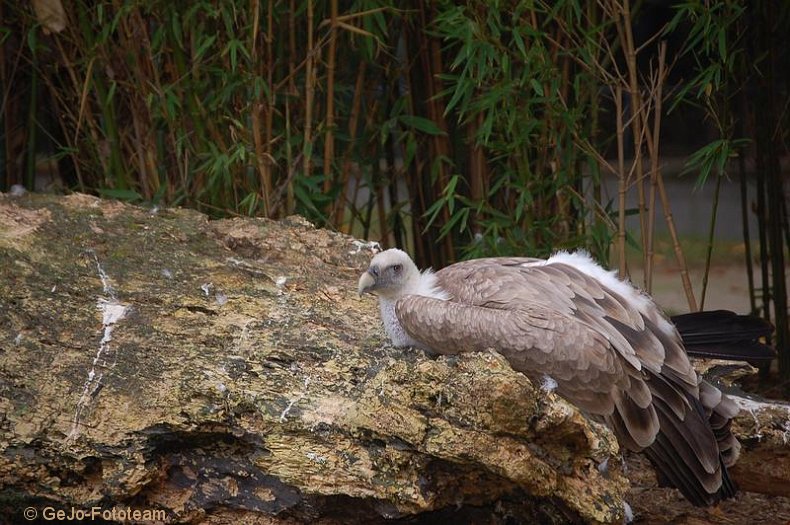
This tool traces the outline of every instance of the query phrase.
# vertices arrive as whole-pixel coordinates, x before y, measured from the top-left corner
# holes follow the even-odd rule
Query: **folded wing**
[[[723,424],[732,407],[725,406],[717,412],[700,401],[699,379],[688,360],[677,331],[648,297],[603,271],[600,267],[575,267],[572,260],[498,259],[477,259],[450,266],[436,273],[440,286],[451,295],[449,302],[410,294],[396,304],[397,318],[410,335],[438,353],[448,353],[494,349],[503,355],[514,369],[536,379],[549,374],[557,383],[557,392],[583,410],[604,417],[622,444],[633,451],[644,451],[659,471],[661,480],[680,489],[695,505],[709,504],[734,494],[719,449],[719,442],[731,444],[728,425]],[[720,440],[708,420],[718,416]]]

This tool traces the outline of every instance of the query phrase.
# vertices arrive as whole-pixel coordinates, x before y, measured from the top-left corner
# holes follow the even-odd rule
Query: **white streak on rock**
[[[207,298],[210,294],[210,292],[213,287],[213,283],[203,283],[200,288],[204,293]]]
[[[308,452],[304,455],[312,461],[319,464],[325,464],[327,460],[327,458],[318,454],[314,452]]]
[[[294,404],[300,400],[301,400],[302,396],[299,396],[299,397],[291,400],[287,406],[283,411],[280,416],[279,421],[280,423],[284,423],[286,420],[288,414],[294,405]]]
[[[737,396],[731,396],[731,398],[738,406],[741,410],[750,414],[754,421],[754,436],[761,440],[763,436],[757,413],[763,410],[773,410],[784,413],[787,418],[782,424],[783,433],[782,438],[786,445],[790,434],[790,405],[775,401],[773,402],[764,402]]]
[[[248,336],[249,332],[249,326],[254,320],[253,318],[249,318],[245,323],[242,328],[241,332],[234,342],[234,348],[235,354],[239,355],[243,352],[242,348]]]
[[[78,401],[73,420],[73,425],[67,439],[72,439],[77,436],[81,422],[81,417],[89,405],[90,401],[98,392],[101,387],[104,371],[115,365],[106,363],[106,355],[110,350],[110,344],[113,338],[113,332],[116,324],[125,317],[129,307],[119,302],[114,289],[110,283],[110,279],[101,265],[95,253],[91,252],[96,263],[97,271],[102,282],[103,292],[109,297],[99,297],[97,301],[97,307],[102,314],[103,335],[84,384],[82,393]]]
[[[375,241],[370,241],[366,242],[357,240],[353,240],[352,243],[355,249],[348,252],[353,255],[360,253],[364,249],[370,250],[374,255],[382,250],[379,243]]]

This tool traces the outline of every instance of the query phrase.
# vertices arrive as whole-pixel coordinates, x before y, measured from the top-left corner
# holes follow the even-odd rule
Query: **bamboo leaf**
[[[399,121],[404,125],[430,135],[446,135],[432,120],[414,115],[406,114],[399,116]]]

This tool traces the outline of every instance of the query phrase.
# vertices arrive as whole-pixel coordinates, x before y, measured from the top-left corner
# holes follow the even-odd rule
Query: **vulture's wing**
[[[697,375],[687,359],[676,330],[648,298],[629,285],[619,281],[588,260],[584,271],[564,262],[515,259],[479,259],[450,266],[436,273],[440,286],[452,296],[449,302],[413,295],[400,299],[395,308],[399,320],[409,335],[439,353],[453,353],[494,349],[503,355],[514,369],[534,378],[547,374],[558,383],[557,392],[584,410],[605,417],[622,444],[632,450],[646,452],[666,481],[679,488],[695,504],[709,504],[735,492],[726,479],[716,437],[707,420],[714,408],[701,404]]]

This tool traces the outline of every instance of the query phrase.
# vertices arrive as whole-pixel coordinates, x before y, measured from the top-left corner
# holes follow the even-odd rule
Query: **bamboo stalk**
[[[153,90],[155,94],[161,97],[163,92],[161,77],[153,55],[149,30],[149,25],[144,21],[140,11],[140,6],[135,6],[129,19],[134,21],[135,25],[134,30],[127,37],[127,42],[134,42],[136,38],[142,40],[142,47],[137,40],[136,45],[141,48],[145,61],[139,52],[136,56],[136,64],[140,75],[146,79],[146,88]],[[168,130],[167,135],[171,146],[168,153],[172,157],[173,165],[178,171],[179,178],[182,182],[182,187],[186,188],[187,173],[186,169],[182,169],[182,164],[178,158],[179,150],[175,136],[176,125],[165,112],[165,118]],[[157,190],[162,179],[166,185],[165,200],[170,201],[173,197],[173,182],[167,171],[160,177],[157,162],[155,144],[149,144],[149,149],[147,153],[149,168],[154,176]],[[147,109],[150,134],[153,127],[151,123],[153,119],[149,109],[144,103],[145,98],[141,93],[139,99]],[[153,78],[153,85],[149,84]],[[151,91],[145,91],[146,95]],[[153,140],[149,135],[149,141]]]
[[[423,213],[427,210],[426,187],[425,180],[419,176],[424,164],[418,147],[409,170],[404,174],[407,182],[408,194],[412,211],[411,227],[413,243],[413,250],[416,260],[424,261],[428,259],[427,253],[431,251],[426,245],[423,233],[424,226]],[[416,86],[415,79],[412,74],[412,67],[403,67],[403,73],[408,89],[406,96],[407,107],[410,114],[415,114],[415,103],[413,95]],[[409,45],[411,39],[407,37],[404,41],[404,56],[411,56]]]
[[[778,76],[777,70],[783,67],[778,64],[777,54],[773,44],[775,37],[772,24],[767,23],[763,26],[767,33],[765,34],[767,69],[766,81],[767,87],[763,101],[763,107],[765,123],[762,136],[767,150],[767,179],[769,191],[767,196],[768,230],[768,248],[771,258],[771,287],[774,306],[775,336],[780,377],[790,380],[790,326],[788,326],[788,304],[786,280],[785,249],[783,236],[785,187],[779,157],[780,144],[776,130],[780,129],[779,108],[784,102],[781,94],[777,96],[775,80]],[[771,20],[772,10],[763,4],[764,20]]]
[[[35,184],[37,167],[36,148],[38,123],[37,125],[37,112],[39,71],[38,64],[38,53],[34,51],[32,54],[32,65],[30,75],[30,94],[28,103],[26,151],[26,164],[24,180],[25,187],[32,191],[36,190]]]
[[[269,168],[268,156],[265,149],[265,141],[260,130],[264,125],[261,121],[261,114],[264,110],[264,104],[255,99],[250,106],[253,141],[256,162],[259,174],[259,195],[263,208],[263,215],[268,217],[270,212],[271,184],[271,176]],[[251,7],[253,14],[253,20],[251,38],[251,57],[254,65],[259,62],[257,47],[260,19],[260,0],[254,0]],[[267,29],[266,41],[272,38]],[[271,56],[267,53],[266,60],[270,61]]]
[[[673,243],[673,248],[677,262],[680,268],[681,280],[691,313],[697,311],[698,309],[690,279],[688,267],[682,247],[680,244],[671,209],[671,206],[665,188],[663,180],[663,176],[659,168],[656,172],[656,180],[659,198],[661,202],[665,220]],[[655,142],[649,127],[645,128],[647,134],[646,141],[649,146]]]
[[[709,278],[709,274],[712,256],[716,220],[718,208],[721,186],[721,182],[724,177],[724,173],[717,171],[717,177],[713,203],[712,208],[708,239],[706,250],[705,270],[703,275],[702,286],[699,309],[704,310],[707,289]]]
[[[622,87],[618,84],[615,89],[616,121],[616,131],[618,163],[618,257],[619,278],[623,279],[627,279],[626,249],[626,239],[625,212],[626,202],[625,198],[626,194],[626,182],[624,154],[624,138],[623,119],[622,96]]]
[[[254,101],[251,105],[251,115],[253,138],[255,152],[256,162],[259,174],[260,196],[263,207],[263,212],[264,216],[269,216],[270,212],[271,180],[268,163],[268,157],[264,149],[264,140],[261,133],[262,124],[260,120],[260,114],[264,105]]]
[[[690,279],[688,268],[682,248],[680,245],[671,210],[671,207],[666,192],[662,175],[658,172],[657,180],[660,199],[662,203],[665,219],[673,242],[673,246],[677,261],[680,267],[681,278],[689,307],[691,312],[696,312],[698,309]]]
[[[421,23],[423,29],[420,33],[425,40],[425,48],[428,52],[427,61],[426,96],[429,117],[445,134],[432,136],[429,140],[434,154],[430,157],[439,161],[437,181],[437,196],[449,182],[449,175],[442,159],[450,156],[449,144],[447,138],[447,125],[444,115],[444,104],[439,95],[443,90],[440,74],[443,70],[440,44],[436,38],[428,36],[427,32],[430,24],[426,12],[427,8],[425,0],[420,0]],[[436,261],[436,266],[443,265],[455,259],[455,250],[450,235],[444,237],[442,244],[443,250],[443,260]],[[446,224],[450,219],[450,212],[445,206],[442,211],[442,222]]]
[[[362,61],[359,65],[356,78],[354,92],[348,124],[349,142],[343,157],[340,185],[340,196],[335,204],[332,222],[338,230],[350,233],[352,221],[351,219],[348,224],[348,229],[343,228],[343,219],[347,204],[347,195],[349,179],[351,171],[351,157],[354,147],[357,131],[365,79],[366,67],[366,62]]]
[[[766,320],[771,321],[772,317],[770,305],[771,305],[769,265],[770,258],[768,251],[766,203],[766,177],[765,173],[766,169],[763,156],[763,146],[758,134],[757,146],[756,165],[756,187],[757,185],[756,213],[758,220],[758,232],[760,251],[761,284],[762,314]],[[763,123],[758,121],[756,128],[759,130]]]
[[[287,153],[286,157],[287,167],[286,177],[289,182],[287,186],[286,197],[286,215],[290,215],[295,208],[295,195],[292,181],[294,177],[294,166],[292,161],[291,140],[292,135],[290,127],[291,119],[289,100],[291,96],[295,96],[298,94],[295,82],[295,74],[296,70],[295,61],[297,55],[296,38],[296,26],[295,19],[296,7],[295,0],[290,0],[288,20],[288,38],[289,46],[288,69],[288,76],[286,80],[288,87],[288,96],[285,101],[286,109],[286,147]],[[277,86],[274,90],[279,90],[281,86]]]
[[[312,171],[312,157],[313,105],[315,90],[315,78],[314,68],[315,64],[314,49],[314,2],[311,0],[307,0],[307,41],[305,75],[305,113],[304,118],[303,173],[305,177],[309,177]]]
[[[654,95],[655,103],[653,115],[653,132],[651,138],[648,142],[651,165],[650,176],[650,189],[648,205],[648,219],[646,248],[647,254],[645,272],[645,281],[647,294],[652,292],[653,276],[654,250],[655,210],[657,187],[657,179],[659,171],[659,153],[663,95],[663,86],[666,76],[666,42],[662,41],[659,46],[659,56],[657,78]]]
[[[332,189],[333,177],[332,164],[334,160],[334,137],[335,117],[334,100],[335,78],[335,68],[337,44],[337,30],[338,0],[331,0],[330,5],[330,30],[329,47],[327,61],[326,100],[326,115],[324,153],[323,159],[324,177],[323,189],[326,194]],[[327,207],[327,215],[330,216],[332,206],[330,202]]]
[[[391,233],[387,219],[384,195],[386,188],[383,184],[378,184],[375,189],[371,188],[376,198],[376,208],[379,225],[379,239],[383,246],[393,246],[391,238]],[[380,160],[377,158],[374,162],[374,176],[373,180],[378,181],[383,180],[384,174],[381,172],[386,172],[388,168],[385,160]],[[381,166],[383,162],[385,166],[383,170]]]
[[[644,122],[641,116],[641,97],[638,82],[638,72],[636,60],[636,52],[632,30],[632,20],[630,6],[630,0],[623,0],[622,9],[622,17],[618,17],[618,22],[622,23],[625,40],[622,44],[627,63],[629,83],[629,91],[631,99],[631,109],[632,119],[631,126],[634,143],[634,161],[636,168],[636,177],[635,182],[637,186],[638,204],[641,238],[643,245],[646,239],[647,227],[645,216],[645,206],[644,177],[642,161],[642,143]],[[643,258],[644,264],[643,268],[647,268],[646,252],[643,248]]]
[[[286,190],[285,215],[288,216],[293,212],[295,205],[295,196],[292,182],[295,175],[295,163],[293,159],[292,144],[291,122],[290,101],[290,97],[286,97],[285,102],[285,134],[286,162],[287,168],[286,177],[287,181]],[[278,198],[273,205],[276,208],[281,204]]]
[[[272,168],[274,165],[272,152],[273,132],[273,117],[276,110],[277,93],[273,88],[273,80],[275,63],[275,59],[273,51],[274,31],[273,20],[274,0],[269,0],[267,12],[267,27],[265,40],[266,44],[266,74],[268,90],[267,104],[265,115],[265,140],[264,145],[265,165],[264,192],[266,196],[264,204],[265,208],[265,213],[268,217],[272,204],[273,180]]]
[[[469,176],[470,196],[473,202],[482,202],[485,197],[484,179],[486,178],[486,167],[484,151],[481,146],[477,143],[476,136],[477,132],[483,121],[483,113],[478,113],[474,119],[471,119],[467,125],[467,141],[471,146],[469,168]],[[477,215],[473,215],[470,222],[473,233],[477,234],[482,231],[478,223]]]
[[[757,314],[752,251],[749,227],[749,213],[748,190],[745,160],[743,153],[738,156],[740,195],[742,231],[744,245],[744,253],[749,291],[750,309],[750,314]],[[742,106],[741,113],[745,112]]]

